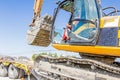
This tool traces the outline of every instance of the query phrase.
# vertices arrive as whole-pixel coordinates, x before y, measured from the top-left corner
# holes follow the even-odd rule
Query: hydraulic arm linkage
[[[52,16],[46,15],[42,17],[41,18],[40,13],[42,8],[43,0],[35,0],[34,7],[34,16],[32,21],[30,25],[29,24],[30,28],[27,32],[27,38],[28,44],[32,45],[41,46],[48,46],[50,43],[49,37],[51,24],[52,24]]]
[[[35,21],[37,17],[40,17],[40,13],[42,8],[43,0],[35,0],[34,5],[34,16],[31,24],[29,25],[32,26],[33,26]]]

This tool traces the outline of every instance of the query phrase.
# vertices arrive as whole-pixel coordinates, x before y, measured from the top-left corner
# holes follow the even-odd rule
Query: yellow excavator
[[[100,68],[98,69],[106,71],[108,72],[119,75],[120,73],[119,67],[119,63],[115,63],[115,58],[119,58],[120,56],[120,18],[119,14],[120,10],[119,10],[114,7],[108,7],[103,9],[100,3],[100,0],[68,0],[58,1],[57,3],[58,7],[56,8],[55,9],[54,14],[53,16],[45,15],[44,17],[40,17],[40,12],[42,7],[43,1],[44,0],[35,0],[34,13],[34,17],[32,22],[30,25],[30,30],[28,30],[27,35],[28,44],[32,45],[41,46],[49,46],[52,42],[52,46],[57,49],[60,50],[68,51],[73,52],[78,52],[82,58],[81,59],[75,58],[53,58],[44,56],[40,56],[36,58],[36,62],[41,60],[51,62],[56,64],[57,63],[61,63],[68,62],[72,64],[73,65],[81,66],[82,65],[88,65],[93,69]],[[64,25],[68,22],[67,26]],[[74,79],[70,77],[70,80]],[[65,21],[67,22],[65,24],[64,20]]]
[[[28,31],[28,37],[31,37],[32,35],[32,39],[28,38],[29,44],[40,46],[45,45],[43,46],[48,46],[50,43],[51,42],[54,48],[58,49],[59,50],[63,50],[67,51],[78,52],[83,56],[83,55],[96,57],[104,57],[111,58],[120,57],[120,39],[119,41],[120,35],[120,29],[119,31],[120,23],[120,17],[118,14],[118,12],[120,11],[113,7],[108,7],[104,9],[103,10],[100,4],[99,5],[99,0],[90,0],[92,1],[86,0],[88,1],[80,0],[76,0],[78,1],[72,0],[64,0],[66,1],[59,2],[54,14],[53,19],[51,16],[47,16],[44,18],[48,19],[48,25],[43,23],[42,27],[40,26],[39,27],[39,31],[36,31],[36,35],[34,31],[34,29],[31,31],[31,36]],[[58,31],[56,30],[60,28],[59,27],[57,28],[54,26],[56,21],[56,18],[59,13],[60,9],[65,10],[65,11],[70,13],[70,19],[68,23],[70,24],[72,29],[66,28],[66,32],[67,34],[66,36],[70,39],[64,40],[62,35],[65,33],[61,33],[64,31],[64,28],[63,31]],[[40,16],[40,12],[42,7],[43,0],[37,0],[35,1],[34,12],[34,17],[31,25],[33,29],[35,26],[41,25],[36,23],[35,23]],[[106,11],[108,9],[112,9],[114,10],[109,13],[104,13],[105,9]],[[57,36],[60,34],[61,34],[61,37]],[[55,38],[58,37],[57,39]],[[32,32],[33,31],[33,35]]]

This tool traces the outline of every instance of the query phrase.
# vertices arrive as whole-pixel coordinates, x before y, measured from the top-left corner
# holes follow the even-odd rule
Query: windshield
[[[53,43],[60,43],[61,45],[63,37],[66,26],[70,19],[71,15],[71,13],[66,11],[67,10],[59,9],[59,11],[58,11],[56,19],[54,25],[55,26],[54,31],[54,38]]]
[[[60,10],[58,6],[57,17],[55,18],[54,27],[54,36],[53,43],[65,43],[69,42],[67,43],[82,42],[88,42],[93,41],[94,38],[95,40],[96,34],[97,32],[98,34],[97,29],[98,29],[96,25],[96,19],[98,19],[98,12],[96,2],[96,0],[73,0],[75,1],[74,4],[74,11],[72,12],[67,12],[66,14],[66,8],[62,10],[61,8]],[[68,24],[69,23],[71,24]]]
[[[95,0],[75,0],[74,6],[74,10],[73,19],[80,18],[81,19],[85,19],[89,20],[98,18],[98,15],[96,5]]]
[[[97,19],[98,21],[98,5],[96,4],[96,0],[73,0],[75,1],[74,4],[74,10],[72,20],[72,34],[71,32],[70,37],[72,42],[78,42],[82,39],[84,41],[89,40],[94,38],[96,36],[93,34],[96,34],[97,26],[94,24]],[[76,41],[77,37],[79,39]]]

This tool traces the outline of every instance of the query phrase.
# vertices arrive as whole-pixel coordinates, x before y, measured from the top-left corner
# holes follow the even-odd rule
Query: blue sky
[[[15,55],[15,56],[17,55],[30,56],[35,52],[39,52],[41,50],[49,50],[53,49],[52,50],[54,49],[50,46],[46,48],[42,47],[31,46],[27,44],[26,37],[26,32],[29,28],[29,26],[28,26],[32,19],[33,15],[33,10],[34,0],[0,0],[0,54],[3,55],[11,55],[11,56]],[[57,0],[44,0],[44,3],[43,8],[41,14],[41,15],[45,15],[43,14],[47,13],[52,15],[55,7],[56,7],[55,2]],[[120,5],[118,4],[120,1],[120,0],[102,0],[103,2],[102,3],[104,7],[109,6],[113,6],[111,5],[115,6],[120,9]]]
[[[1,0],[0,3],[0,54],[3,55],[32,55],[32,53],[37,52],[41,50],[51,50],[52,47],[48,47],[48,48],[32,46],[28,45],[26,39],[26,32],[29,28],[29,26],[28,26],[30,23],[32,19],[33,15],[33,10],[34,0]],[[55,6],[56,5],[53,5],[55,2],[51,0],[51,2],[47,3],[49,2],[46,2],[50,0],[45,0],[44,3],[43,8],[44,8],[42,12],[42,15],[46,13],[53,15],[51,14],[53,14],[53,10]],[[49,6],[51,7],[48,7]]]

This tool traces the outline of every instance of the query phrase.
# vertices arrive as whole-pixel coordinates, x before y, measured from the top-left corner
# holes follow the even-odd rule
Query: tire
[[[0,67],[0,77],[7,77],[8,75],[8,67],[3,65],[1,62]]]
[[[13,65],[11,63],[8,69],[8,77],[11,79],[18,79],[19,77],[19,72],[20,70],[16,67]]]
[[[8,69],[8,77],[11,79],[19,79],[23,77],[24,77],[25,73],[24,70],[18,68],[11,64]]]

